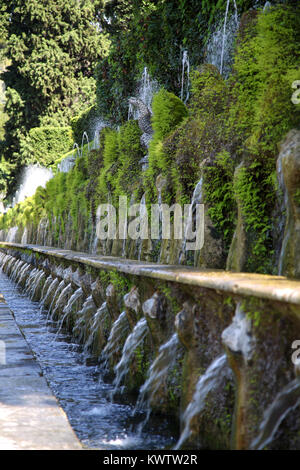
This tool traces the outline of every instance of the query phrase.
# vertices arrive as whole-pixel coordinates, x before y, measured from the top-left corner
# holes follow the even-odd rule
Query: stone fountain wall
[[[126,312],[128,327],[119,338],[119,346],[110,357],[107,365],[107,378],[114,378],[114,369],[120,360],[126,339],[140,320],[145,317],[149,331],[132,356],[124,381],[125,391],[136,395],[147,378],[147,372],[163,345],[177,332],[179,340],[175,361],[149,403],[153,412],[172,417],[177,423],[178,430],[184,428],[184,411],[192,399],[199,379],[215,359],[226,352],[230,371],[219,384],[208,393],[204,409],[190,422],[191,432],[184,444],[184,448],[225,449],[247,449],[258,433],[264,412],[278,394],[297,374],[292,359],[292,343],[300,337],[300,282],[288,280],[284,277],[197,270],[193,268],[152,264],[109,257],[99,257],[63,250],[8,243],[1,243],[2,270],[28,291],[34,300],[40,300],[46,283],[58,279],[44,303],[60,326],[68,329],[85,347],[87,351],[101,361],[113,325],[122,311]],[[269,448],[300,448],[300,439],[298,429],[300,414],[297,408],[282,421]],[[83,289],[68,315],[63,312],[73,292]],[[100,327],[95,320],[104,304],[107,314]]]

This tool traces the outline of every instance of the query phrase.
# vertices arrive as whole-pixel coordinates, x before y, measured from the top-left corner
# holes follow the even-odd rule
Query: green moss
[[[246,313],[246,317],[251,321],[254,328],[259,328],[262,322],[263,318],[263,311],[261,307],[261,301],[258,299],[252,297],[242,302],[242,308],[245,313]]]
[[[235,59],[233,79],[234,83],[234,94],[236,98],[236,105],[231,108],[231,116],[235,122],[235,128],[246,140],[247,147],[256,158],[265,159],[277,153],[277,145],[287,131],[298,123],[297,107],[291,101],[291,91],[292,77],[299,75],[299,55],[300,31],[299,5],[295,7],[284,6],[278,6],[258,15],[256,21],[243,31],[243,37],[240,38],[238,52]]]
[[[156,200],[156,192],[155,183],[156,177],[160,174],[165,175],[169,173],[170,169],[175,167],[172,164],[175,155],[171,156],[171,162],[169,153],[165,151],[163,141],[188,115],[187,109],[181,100],[173,94],[162,89],[153,97],[152,110],[153,108],[152,125],[154,134],[149,147],[149,167],[145,173],[144,182],[144,187],[146,191],[147,200],[153,202]]]
[[[270,173],[271,168],[265,167],[260,161],[255,161],[247,167],[241,168],[235,181],[235,190],[238,198],[241,202],[246,231],[248,235],[248,246],[249,254],[247,262],[247,268],[249,271],[268,272],[272,269],[270,265],[273,253],[272,234],[272,222],[271,217],[272,209],[275,203],[276,194],[273,185],[272,173]]]
[[[103,161],[103,168],[99,177],[98,187],[101,201],[107,201],[107,196],[113,192],[115,188],[115,181],[118,168],[119,145],[118,140],[118,132],[111,129],[107,128],[102,132],[101,136],[104,140]]]
[[[209,206],[208,213],[214,225],[221,234],[225,244],[226,251],[230,250],[229,249],[233,234],[235,225],[236,208],[234,196],[233,183],[234,163],[231,157],[227,151],[223,151],[216,155],[213,165],[207,166],[204,169],[204,183],[205,199]]]
[[[99,278],[106,288],[109,283],[110,277],[109,272],[104,271],[100,271],[99,274]]]
[[[139,192],[140,184],[139,186],[141,166],[139,162],[144,155],[144,151],[140,143],[141,131],[136,121],[129,121],[129,122],[120,127],[119,136],[119,147],[118,151],[119,157],[119,167],[116,176],[116,189],[115,196],[124,195],[130,197],[134,190],[135,191]]]
[[[116,270],[114,271],[110,271],[109,274],[110,278],[109,276],[110,281],[113,285],[114,286],[116,291],[120,296],[124,295],[129,291],[132,286],[132,284],[129,280],[128,278],[121,274]]]
[[[161,89],[158,93],[154,95],[152,106],[153,113],[152,120],[152,124],[153,130],[155,134],[156,139],[160,140],[167,136],[183,119],[188,114],[187,109],[182,101],[178,97],[164,89]]]
[[[295,202],[299,207],[300,205],[300,188],[298,188],[295,192],[293,196]]]
[[[172,293],[172,291],[170,287],[166,286],[161,286],[160,290],[164,295],[170,304],[174,315],[178,313],[181,310],[181,306],[180,305]]]

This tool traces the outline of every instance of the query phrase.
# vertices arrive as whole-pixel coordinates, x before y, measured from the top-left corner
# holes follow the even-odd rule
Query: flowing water
[[[20,178],[19,185],[14,197],[14,201],[13,205],[23,201],[28,197],[33,196],[39,186],[45,187],[46,183],[54,176],[51,170],[37,165],[28,165],[22,170]]]
[[[113,355],[119,353],[122,343],[121,341],[124,336],[129,330],[129,326],[126,313],[127,312],[123,311],[113,325],[106,345],[102,352],[102,355],[104,359],[105,368],[113,356]]]
[[[86,131],[84,131],[82,135],[81,152],[81,156],[83,156],[83,151],[84,143],[85,139],[87,143],[87,150],[89,154],[90,150],[90,146],[89,139],[88,135]]]
[[[210,36],[207,46],[207,51],[206,62],[215,65],[226,79],[231,71],[233,60],[233,55],[236,36],[239,24],[238,14],[236,2],[237,1],[233,0],[233,13],[230,12],[230,0],[227,0],[224,18],[216,25],[214,32]]]
[[[219,385],[225,377],[231,373],[231,372],[227,363],[227,356],[224,354],[213,361],[204,374],[199,378],[193,398],[187,407],[184,413],[183,418],[184,427],[179,440],[176,445],[175,449],[180,449],[184,443],[188,440],[192,433],[191,425],[192,419],[204,410],[206,403],[206,396]]]
[[[179,265],[186,261],[187,253],[186,253],[188,245],[187,246],[188,240],[193,240],[193,225],[194,213],[196,209],[196,217],[201,220],[197,221],[203,229],[204,227],[204,211],[197,212],[197,205],[202,204],[203,194],[203,177],[202,175],[195,187],[192,197],[187,218],[185,222],[184,237],[182,243],[181,251],[179,257]],[[204,233],[202,235],[204,238]]]
[[[136,420],[133,416],[133,405],[121,403],[112,403],[110,398],[114,385],[104,382],[99,365],[91,362],[83,352],[83,348],[64,332],[57,332],[57,323],[47,320],[47,312],[41,307],[41,303],[31,301],[27,295],[0,270],[0,290],[14,314],[17,323],[23,332],[41,367],[45,377],[67,415],[71,425],[81,441],[86,448],[111,449],[161,449],[172,446],[173,440],[164,422],[158,423],[149,425],[147,431],[140,434],[133,430],[136,426]],[[58,287],[58,281],[48,276],[41,294],[49,301],[49,292]],[[64,310],[65,314],[71,310],[71,304],[83,294],[79,288],[74,294],[75,298],[71,296]],[[31,277],[36,286],[41,273],[37,270]],[[1,258],[12,269],[16,262],[9,259]],[[20,268],[25,274],[29,275],[27,267]],[[29,291],[32,287],[29,283],[28,287]]]
[[[151,365],[148,372],[148,378],[140,389],[139,396],[135,408],[135,413],[140,410],[146,410],[146,417],[139,427],[140,431],[144,428],[149,419],[151,412],[151,402],[157,398],[157,393],[166,381],[167,379],[169,370],[175,365],[177,357],[177,353],[179,345],[179,339],[177,333],[174,333],[168,341],[160,347],[158,355]]]
[[[157,82],[150,77],[147,66],[146,68],[145,66],[142,75],[138,88],[136,92],[136,97],[142,101],[148,108],[151,112],[151,105],[154,94],[159,90],[159,86]],[[129,103],[128,114],[128,120],[133,119],[139,119],[139,113],[138,109],[133,107],[131,103]]]
[[[8,232],[8,234],[6,238],[6,241],[9,242],[14,242],[15,240],[16,235],[18,231],[18,227],[11,227]]]
[[[190,71],[190,64],[187,50],[183,50],[182,62],[182,66],[181,87],[180,99],[186,104],[189,98],[189,89],[190,83],[189,79]]]
[[[127,338],[122,351],[122,356],[119,362],[115,367],[115,372],[116,376],[114,382],[114,393],[120,390],[120,385],[127,372],[129,367],[130,361],[136,349],[142,342],[145,338],[149,330],[146,319],[142,317],[138,322],[131,333]]]
[[[297,408],[300,404],[300,381],[298,377],[292,381],[279,392],[270,406],[266,410],[259,429],[259,435],[255,438],[251,444],[251,449],[259,450],[263,449],[272,442],[281,423],[289,413]]]

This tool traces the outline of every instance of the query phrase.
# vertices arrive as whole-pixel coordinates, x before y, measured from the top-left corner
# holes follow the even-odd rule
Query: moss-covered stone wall
[[[228,274],[225,282],[218,273],[212,273],[210,288],[205,287],[205,282],[196,276],[196,270],[187,271],[188,278],[177,281],[176,270],[155,270],[155,265],[136,262],[129,266],[121,260],[100,257],[98,261],[91,256],[74,252],[8,245],[1,245],[1,265],[5,273],[19,283],[36,300],[44,299],[44,307],[51,309],[49,314],[61,324],[62,318],[64,327],[71,332],[76,340],[82,342],[88,352],[100,361],[104,360],[103,352],[114,323],[125,310],[128,324],[119,338],[119,349],[114,352],[107,365],[107,381],[114,378],[115,368],[121,357],[124,343],[139,321],[144,318],[147,323],[148,333],[133,354],[124,381],[127,393],[136,396],[148,376],[150,366],[158,356],[162,347],[177,333],[179,342],[176,350],[176,357],[151,401],[152,412],[168,417],[177,423],[178,436],[185,426],[184,413],[193,398],[199,379],[205,375],[212,363],[226,353],[228,362],[217,372],[222,377],[206,396],[204,408],[193,416],[190,425],[191,432],[182,444],[183,448],[222,449],[236,448],[247,449],[258,434],[264,414],[279,392],[295,379],[296,369],[291,359],[293,351],[292,344],[300,336],[300,298],[286,294],[289,289],[299,294],[299,282],[283,280],[285,284],[277,294],[273,288],[278,281],[271,276],[262,276],[257,280],[263,287],[253,295],[247,294],[246,281],[251,286],[251,275],[247,278],[243,275]],[[299,440],[293,431],[299,424],[299,409],[295,410],[283,419],[268,448],[299,448]],[[82,292],[68,314],[64,310],[71,295],[81,287]],[[45,296],[45,288],[50,282],[57,282],[50,294]],[[234,332],[238,324],[240,329],[242,324],[247,326],[246,337],[241,329],[237,337]],[[106,315],[99,323],[100,313],[105,307]]]
[[[299,130],[299,106],[291,101],[293,83],[299,76],[299,21],[298,6],[279,5],[262,11],[250,10],[241,17],[232,73],[226,80],[212,64],[194,66],[191,75],[191,95],[186,107],[174,94],[162,88],[154,97],[152,121],[153,137],[148,150],[141,141],[142,132],[137,121],[129,120],[117,128],[105,127],[101,132],[99,149],[88,152],[86,147],[76,161],[74,168],[66,174],[57,172],[44,188],[39,188],[35,194],[0,217],[3,239],[12,227],[19,227],[15,240],[62,247],[103,254],[175,264],[179,263],[203,267],[275,274],[279,271],[297,278],[300,269],[282,261],[284,226],[296,218],[284,218],[288,210],[278,168],[276,172],[280,144],[291,129]],[[176,240],[159,240],[151,242],[113,240],[102,242],[96,238],[96,215],[98,204],[111,202],[117,206],[119,196],[127,196],[130,204],[139,203],[144,195],[147,207],[161,198],[162,203],[190,203],[196,186],[202,177],[203,183],[199,201],[205,205],[205,242],[202,251],[182,253],[182,245]],[[75,131],[84,130],[84,116],[80,116]],[[148,168],[144,170],[141,162],[148,152]],[[297,184],[293,183],[294,193],[289,199],[297,198]],[[298,231],[291,229],[294,238],[298,240]]]

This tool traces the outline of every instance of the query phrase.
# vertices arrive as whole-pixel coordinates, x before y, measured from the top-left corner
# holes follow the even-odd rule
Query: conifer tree
[[[43,125],[66,125],[70,117],[92,104],[95,98],[95,81],[93,77],[94,67],[98,60],[106,54],[108,47],[108,40],[99,26],[98,17],[103,3],[99,0],[25,0],[0,0],[0,32],[5,43],[5,55],[10,64],[1,77],[6,86],[6,111],[8,119],[5,125],[5,139],[2,145],[2,152],[7,160],[17,164],[19,160],[20,141],[32,127]]]

